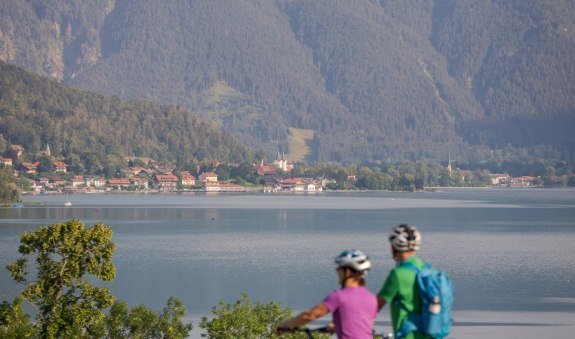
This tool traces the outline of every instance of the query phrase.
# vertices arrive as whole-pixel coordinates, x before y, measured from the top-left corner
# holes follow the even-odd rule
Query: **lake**
[[[446,189],[436,192],[407,193],[373,192],[298,194],[221,194],[69,195],[73,207],[64,207],[65,195],[26,196],[24,200],[43,203],[38,207],[0,208],[0,264],[4,267],[18,256],[17,250],[21,233],[39,226],[76,218],[89,225],[101,221],[113,228],[117,247],[114,260],[117,270],[116,279],[109,285],[113,294],[131,305],[142,303],[159,310],[170,296],[176,296],[184,302],[192,319],[211,314],[209,310],[221,300],[228,302],[238,299],[241,292],[247,292],[252,300],[280,302],[296,311],[312,306],[338,286],[332,259],[344,249],[358,248],[370,256],[373,267],[368,276],[368,288],[377,293],[389,269],[394,267],[387,238],[389,230],[399,223],[412,223],[423,232],[423,245],[419,256],[449,273],[456,289],[454,309],[460,316],[461,334],[473,336],[469,328],[495,329],[504,334],[505,323],[524,338],[526,325],[531,333],[572,333],[575,321],[560,321],[556,319],[575,319],[575,189],[530,189],[486,188],[482,189]],[[0,300],[12,299],[18,290],[5,269],[0,272]],[[380,315],[382,326],[388,326],[388,310]],[[536,321],[527,321],[521,314],[537,314]],[[508,317],[493,316],[502,312]]]

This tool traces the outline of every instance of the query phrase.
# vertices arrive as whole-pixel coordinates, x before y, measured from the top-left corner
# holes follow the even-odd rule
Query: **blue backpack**
[[[451,326],[452,318],[453,289],[451,281],[445,272],[439,271],[429,264],[421,270],[409,263],[401,265],[412,270],[416,273],[416,281],[418,288],[421,301],[421,313],[415,313],[411,312],[400,302],[396,300],[396,305],[408,312],[408,318],[396,334],[396,338],[401,338],[412,332],[419,332],[424,334],[433,338],[444,338],[449,334]]]

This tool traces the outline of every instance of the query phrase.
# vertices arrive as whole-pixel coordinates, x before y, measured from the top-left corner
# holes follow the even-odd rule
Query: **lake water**
[[[25,201],[42,202],[40,207],[0,208],[0,263],[3,268],[18,256],[17,250],[21,233],[39,226],[76,218],[89,225],[102,221],[113,228],[117,248],[114,258],[118,276],[110,286],[113,294],[131,305],[142,303],[159,310],[170,296],[176,296],[184,302],[192,319],[211,314],[209,310],[221,300],[228,302],[238,299],[242,291],[247,292],[252,300],[281,302],[285,306],[299,310],[313,305],[338,286],[332,259],[344,249],[359,248],[369,255],[374,266],[368,276],[368,288],[376,293],[389,270],[393,268],[387,236],[390,229],[398,223],[412,223],[422,231],[424,243],[419,255],[449,273],[456,288],[454,311],[461,315],[501,312],[512,315],[533,312],[555,318],[575,314],[575,189],[448,189],[431,193],[321,193],[313,195],[249,194],[119,195],[74,195],[69,197],[74,206],[64,207],[65,195],[25,196]],[[7,269],[0,270],[0,300],[12,299],[19,289],[10,281]],[[382,320],[390,317],[386,310]]]

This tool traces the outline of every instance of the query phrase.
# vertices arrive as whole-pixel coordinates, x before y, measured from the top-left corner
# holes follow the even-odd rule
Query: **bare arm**
[[[278,329],[290,329],[297,328],[317,319],[329,313],[329,310],[321,303],[312,308],[302,312],[293,318],[283,322],[278,325]]]
[[[378,295],[377,297],[378,307],[378,312],[382,310],[381,309],[385,306],[386,302],[385,300]]]

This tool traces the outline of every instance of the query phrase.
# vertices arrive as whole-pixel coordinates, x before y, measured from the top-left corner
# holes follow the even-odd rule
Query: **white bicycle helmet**
[[[366,255],[362,251],[358,250],[346,250],[339,255],[335,258],[335,262],[338,267],[345,268],[350,268],[355,271],[359,273],[364,273],[368,271],[371,267],[371,263]]]
[[[415,226],[406,224],[400,224],[391,231],[389,238],[390,243],[394,249],[400,252],[417,251],[419,250],[422,243],[422,237],[420,232]]]

